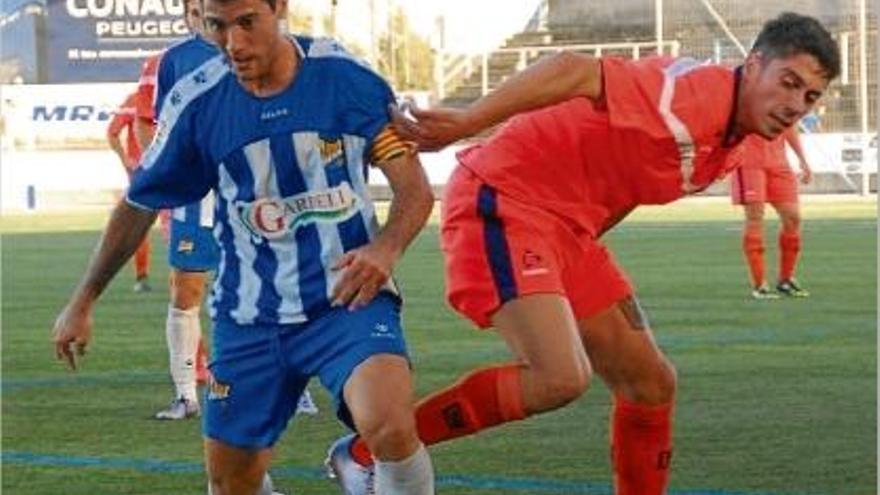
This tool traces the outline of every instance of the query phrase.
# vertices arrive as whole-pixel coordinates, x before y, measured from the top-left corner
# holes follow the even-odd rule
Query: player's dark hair
[[[275,10],[276,4],[276,0],[261,0],[268,4],[273,11]],[[216,0],[222,3],[225,2],[231,1],[233,0]],[[200,0],[203,6],[204,6],[204,1],[206,0]]]
[[[838,45],[822,24],[816,18],[790,12],[784,12],[777,17],[766,22],[754,43],[751,52],[761,52],[767,59],[782,58],[805,53],[814,56],[825,71],[829,80],[836,78],[840,73],[840,58]]]

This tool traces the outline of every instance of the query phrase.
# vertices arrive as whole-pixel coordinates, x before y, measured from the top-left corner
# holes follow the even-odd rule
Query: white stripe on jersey
[[[293,134],[293,143],[297,161],[304,178],[307,189],[311,191],[325,190],[329,188],[326,178],[323,163],[318,163],[320,159],[318,143],[320,139],[317,133],[311,132],[302,132]],[[321,246],[320,258],[323,264],[324,276],[327,286],[327,297],[331,298],[333,289],[342,274],[342,270],[331,270],[332,265],[343,256],[343,247],[337,224],[333,223],[316,222],[315,226],[318,232]],[[363,192],[355,186],[354,191]]]
[[[687,127],[673,112],[671,108],[675,90],[676,79],[692,70],[701,66],[699,62],[690,58],[683,58],[677,60],[664,69],[664,80],[659,105],[659,112],[663,118],[666,125],[675,138],[680,154],[682,181],[682,189],[687,194],[694,192],[698,189],[691,181],[694,171],[695,146],[691,135]]]
[[[213,192],[209,192],[200,202],[199,219],[199,225],[206,228],[211,228],[214,224],[215,197]]]
[[[239,189],[227,171],[225,164],[221,163],[219,167],[219,183],[220,193],[226,201],[227,208],[228,227],[232,229],[233,246],[239,265],[239,280],[237,292],[238,298],[238,306],[230,311],[230,315],[238,324],[253,324],[258,312],[257,303],[262,285],[262,281],[253,268],[258,253],[252,244],[249,236],[236,235],[235,228],[245,229],[239,222],[239,217],[236,211],[234,201]],[[221,271],[214,285],[218,285],[224,273]],[[227,225],[222,225],[225,229]]]
[[[279,320],[283,323],[292,323],[300,321],[305,321],[304,310],[300,294],[300,287],[298,281],[299,268],[298,263],[298,247],[294,238],[295,232],[287,232],[279,238],[265,241],[274,253],[278,264],[273,283],[281,299],[280,307],[278,308]],[[270,139],[265,139],[247,145],[243,150],[254,181],[254,189],[255,197],[282,197],[277,179],[276,168],[279,164],[275,164],[271,154]],[[288,315],[302,315],[301,319],[291,320]]]
[[[163,102],[161,115],[157,116],[158,120],[155,135],[151,144],[144,154],[141,165],[145,170],[152,166],[156,159],[161,155],[168,140],[168,136],[189,104],[219,83],[228,72],[229,68],[221,54],[210,59],[201,66],[177,81],[169,91]]]

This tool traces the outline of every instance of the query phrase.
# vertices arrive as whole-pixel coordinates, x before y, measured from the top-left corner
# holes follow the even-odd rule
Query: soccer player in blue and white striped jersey
[[[221,48],[224,56],[211,59],[174,85],[163,104],[156,135],[124,202],[117,206],[85,276],[55,324],[56,353],[73,367],[91,339],[90,315],[95,301],[140,241],[159,210],[192,203],[213,189],[217,195],[215,235],[222,253],[210,303],[214,329],[212,375],[205,415],[206,457],[214,495],[256,493],[271,457],[271,450],[295,410],[297,399],[311,376],[317,376],[337,401],[339,417],[362,435],[376,458],[376,486],[381,494],[433,494],[433,474],[429,456],[416,435],[412,410],[412,380],[400,320],[400,300],[390,270],[427,219],[433,202],[427,179],[411,148],[392,131],[387,108],[395,99],[386,83],[331,40],[283,36],[277,24],[286,14],[285,0],[204,0],[205,35]],[[367,174],[371,166],[385,174],[394,194],[387,221],[380,229],[367,188]]]
[[[213,214],[214,194],[210,191],[206,196],[190,204],[175,208],[170,214],[168,261],[171,269],[169,278],[170,300],[165,325],[166,341],[169,353],[169,370],[175,389],[174,397],[168,407],[156,413],[155,418],[163,420],[178,420],[199,416],[200,410],[197,394],[197,381],[207,382],[206,353],[202,341],[200,314],[209,272],[215,270],[219,261],[218,249],[212,233],[214,221]],[[139,101],[136,123],[143,150],[152,142],[157,117],[170,90],[179,80],[186,77],[209,59],[222,56],[217,48],[200,35],[202,24],[200,0],[184,1],[186,25],[195,33],[172,45],[159,55],[148,59],[144,64],[138,87]]]

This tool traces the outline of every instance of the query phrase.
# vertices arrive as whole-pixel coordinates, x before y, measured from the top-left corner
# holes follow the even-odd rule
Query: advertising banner
[[[136,83],[75,84],[65,85],[6,85],[0,90],[2,118],[3,124],[2,141],[4,149],[33,150],[77,149],[107,149],[106,130],[113,113],[123,102],[128,94],[136,89]]]
[[[183,0],[47,0],[47,49],[48,55],[47,74],[49,83],[114,82],[137,81],[143,59],[160,51],[173,41],[187,35],[188,31],[183,18]]]

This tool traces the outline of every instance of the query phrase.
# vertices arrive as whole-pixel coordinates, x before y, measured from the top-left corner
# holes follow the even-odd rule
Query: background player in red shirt
[[[730,190],[733,203],[744,207],[745,219],[742,241],[742,247],[749,270],[753,299],[774,299],[780,296],[771,291],[765,279],[763,225],[765,203],[770,203],[779,215],[781,226],[778,238],[779,248],[779,271],[776,287],[777,293],[792,297],[809,297],[809,292],[803,289],[793,276],[801,247],[800,225],[801,219],[798,197],[798,178],[792,170],[786,157],[785,144],[789,144],[799,159],[800,181],[807,185],[813,176],[804,154],[796,128],[792,126],[781,136],[770,142],[754,135],[746,138],[733,159],[737,161],[737,168],[731,175]]]
[[[510,362],[478,369],[417,403],[417,427],[423,443],[432,444],[564,406],[585,392],[595,369],[614,395],[610,441],[616,495],[657,495],[666,491],[672,450],[671,433],[676,371],[657,345],[628,280],[599,238],[640,204],[662,204],[701,190],[730,171],[729,153],[742,138],[753,133],[772,140],[810,111],[841,67],[836,43],[817,20],[789,12],[765,24],[743,66],[735,70],[681,59],[655,58],[627,61],[562,52],[509,79],[495,91],[465,109],[414,110],[415,122],[396,115],[399,132],[427,150],[438,149],[515,116],[484,143],[464,150],[444,192],[441,238],[446,267],[447,298],[452,306],[481,327],[494,327],[515,356]],[[369,455],[361,441],[348,436],[334,443],[327,461],[348,493],[360,493],[358,486],[369,485]]]
[[[109,123],[106,134],[108,143],[111,148],[118,156],[130,179],[133,172],[140,162],[141,154],[141,148],[135,134],[136,109],[138,104],[139,93],[135,92],[127,96],[123,104],[117,109]],[[134,255],[136,280],[133,290],[137,292],[146,292],[152,290],[148,280],[150,256],[150,245],[149,236],[146,236]],[[125,145],[121,137],[123,131],[125,132]]]

